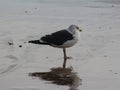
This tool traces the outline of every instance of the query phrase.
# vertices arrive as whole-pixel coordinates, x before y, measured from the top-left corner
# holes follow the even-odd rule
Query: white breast
[[[68,48],[73,46],[78,42],[80,35],[79,36],[79,31],[77,29],[75,33],[73,36],[74,38],[71,40],[69,40],[62,45],[56,47],[61,48]]]

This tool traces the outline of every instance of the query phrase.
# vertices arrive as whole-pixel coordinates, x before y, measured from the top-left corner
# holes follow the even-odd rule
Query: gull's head
[[[78,26],[74,25],[70,25],[68,29],[70,32],[75,34],[76,31],[82,32],[82,31]]]

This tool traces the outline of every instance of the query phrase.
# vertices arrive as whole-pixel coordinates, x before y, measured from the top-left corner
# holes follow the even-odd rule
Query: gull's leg
[[[66,48],[63,48],[64,57],[63,68],[66,68],[66,64],[67,58],[66,52]]]

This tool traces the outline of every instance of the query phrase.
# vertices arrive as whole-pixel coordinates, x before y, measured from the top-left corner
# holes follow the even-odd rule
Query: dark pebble
[[[10,45],[15,45],[13,43],[9,42],[7,43]]]
[[[22,46],[23,45],[19,45],[20,49]]]

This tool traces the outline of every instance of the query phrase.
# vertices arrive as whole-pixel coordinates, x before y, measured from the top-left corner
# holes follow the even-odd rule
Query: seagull
[[[74,25],[71,25],[67,28],[69,29],[65,29],[58,31],[57,31],[51,34],[48,34],[44,36],[37,40],[31,40],[27,42],[29,43],[38,44],[47,45],[58,48],[62,48],[63,50],[64,57],[63,68],[66,68],[67,55],[66,54],[66,48],[72,47],[73,46],[78,42],[80,34],[79,36],[79,32],[83,31],[81,29],[80,30],[78,26]]]

